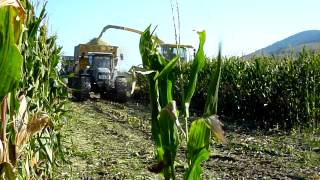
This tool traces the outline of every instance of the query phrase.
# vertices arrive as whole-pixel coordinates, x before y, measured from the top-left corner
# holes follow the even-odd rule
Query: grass
[[[82,103],[73,103],[68,104],[70,111],[68,116],[72,117],[63,128],[64,136],[63,140],[65,145],[69,150],[67,157],[71,163],[62,165],[55,173],[58,179],[64,178],[68,179],[91,178],[96,179],[101,178],[110,179],[114,178],[123,179],[161,179],[160,176],[152,173],[147,170],[150,165],[156,163],[154,159],[153,144],[150,131],[150,118],[149,107],[140,105],[131,102],[127,104],[123,105],[106,101],[89,101]],[[227,143],[223,145],[211,141],[210,155],[209,159],[203,163],[203,179],[213,179],[217,178],[226,179],[236,178],[259,179],[270,179],[274,178],[301,179],[320,176],[320,168],[318,162],[320,162],[320,153],[313,150],[314,148],[319,147],[320,131],[300,132],[294,132],[289,134],[276,131],[268,132],[264,132],[254,131],[239,127],[225,122],[225,128]],[[184,154],[186,150],[182,146],[178,149],[176,165],[177,179],[181,179],[187,167],[184,161]]]

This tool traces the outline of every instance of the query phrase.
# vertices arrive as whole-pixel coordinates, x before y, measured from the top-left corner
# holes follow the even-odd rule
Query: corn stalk
[[[151,107],[151,114],[152,136],[154,140],[156,148],[156,154],[158,162],[156,168],[152,168],[153,172],[160,172],[164,175],[165,179],[175,179],[175,174],[174,163],[179,143],[179,136],[178,129],[182,130],[178,118],[178,113],[176,104],[173,98],[173,92],[174,74],[179,57],[176,57],[170,60],[164,58],[157,50],[158,43],[152,38],[152,34],[149,26],[141,36],[140,43],[140,53],[142,57],[144,72],[146,72],[149,84],[149,91]],[[200,118],[192,123],[190,129],[190,138],[187,142],[187,158],[189,166],[185,176],[186,179],[199,179],[201,174],[201,162],[209,157],[209,143],[212,131],[219,139],[223,140],[223,133],[220,122],[215,114],[217,111],[218,90],[222,59],[221,59],[220,49],[218,58],[219,64],[218,69],[212,73],[212,81],[210,82],[208,95],[205,112],[202,118]],[[205,32],[199,32],[200,44],[195,60],[193,62],[191,74],[192,74],[186,89],[183,101],[183,107],[184,117],[187,122],[189,116],[189,105],[196,88],[198,74],[205,64],[205,59],[203,49],[205,38]]]

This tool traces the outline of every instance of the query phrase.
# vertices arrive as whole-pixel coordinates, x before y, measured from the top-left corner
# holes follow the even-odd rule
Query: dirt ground
[[[68,116],[70,117],[68,121],[65,125],[62,132],[63,137],[63,144],[68,150],[66,157],[69,162],[61,165],[54,173],[58,179],[163,179],[159,175],[149,172],[148,167],[155,163],[154,154],[153,152],[154,148],[150,131],[150,116],[148,106],[143,105],[131,102],[124,104],[120,104],[102,100],[93,99],[85,102],[70,102]],[[289,134],[273,131],[269,133],[247,130],[225,122],[224,128],[227,140],[227,144],[217,144],[212,140],[210,159],[203,164],[203,179],[319,179],[320,175],[320,131],[301,132],[293,132]],[[184,155],[185,149],[183,143],[179,151],[176,164],[177,179],[183,179],[183,174],[188,166],[184,161]]]

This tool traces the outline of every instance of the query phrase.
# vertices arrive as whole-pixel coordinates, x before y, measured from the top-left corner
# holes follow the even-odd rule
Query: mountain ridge
[[[300,52],[304,47],[308,49],[315,50],[316,50],[320,49],[320,30],[307,30],[295,34],[276,42],[264,48],[258,50],[252,53],[247,55],[247,57],[250,56],[248,57],[255,55],[279,55],[290,52],[294,51],[295,52]]]

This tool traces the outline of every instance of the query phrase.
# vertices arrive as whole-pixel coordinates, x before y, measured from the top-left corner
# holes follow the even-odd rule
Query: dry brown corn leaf
[[[16,136],[16,141],[17,151],[19,155],[20,153],[23,148],[23,146],[30,137],[36,133],[42,130],[46,127],[49,126],[49,127],[53,127],[53,125],[51,121],[50,122],[49,117],[46,113],[40,112],[33,116],[26,126],[26,128],[19,130]]]
[[[50,127],[54,126],[53,125],[51,121],[49,120],[49,116],[45,113],[38,113],[38,114],[34,116],[30,122],[28,123],[27,128],[28,135],[32,136],[34,134],[40,131],[48,125]]]
[[[223,124],[219,119],[218,115],[212,115],[207,118],[207,123],[208,123],[211,130],[216,138],[222,142],[225,142],[224,132],[222,128]]]

